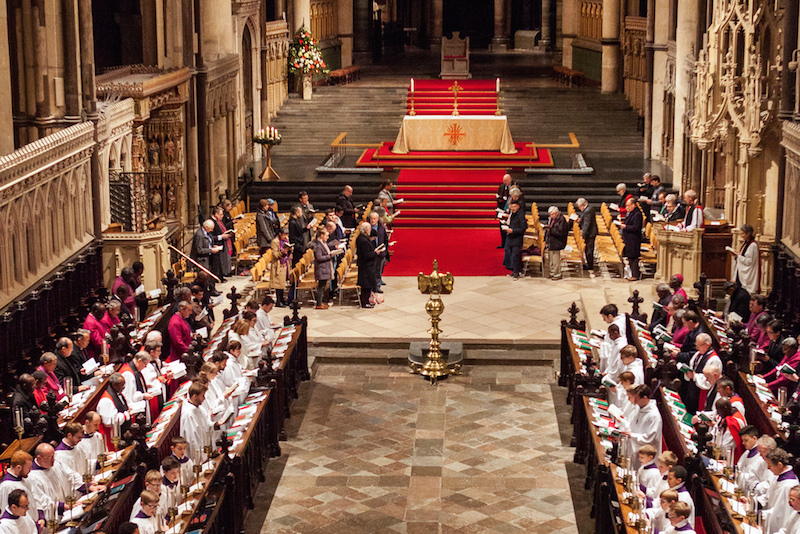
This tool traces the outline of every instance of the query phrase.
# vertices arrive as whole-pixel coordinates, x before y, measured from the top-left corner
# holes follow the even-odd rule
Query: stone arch
[[[121,142],[118,141],[110,143],[107,165],[108,165],[108,174],[119,171],[120,163],[119,146]]]
[[[18,205],[16,202],[9,202],[7,210],[7,219],[6,223],[7,233],[9,237],[9,245],[7,253],[9,262],[9,275],[10,287],[16,284],[22,284],[25,278],[24,260],[23,256],[25,249],[24,244],[21,238],[21,223]]]
[[[41,265],[46,257],[47,251],[51,250],[52,246],[51,230],[47,224],[42,224],[41,219],[46,212],[46,204],[47,186],[36,189],[33,194],[31,218],[40,222],[37,224],[33,224],[35,231],[36,244],[34,254],[36,261],[35,266]]]
[[[58,196],[60,203],[59,209],[62,211],[64,246],[70,247],[74,240],[74,234],[72,222],[73,218],[73,207],[72,196],[69,192],[70,187],[70,183],[74,178],[74,171],[70,170],[64,174],[61,180]]]

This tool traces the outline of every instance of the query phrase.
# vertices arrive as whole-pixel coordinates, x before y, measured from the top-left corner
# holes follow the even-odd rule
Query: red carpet
[[[458,228],[462,234],[467,229],[496,229],[495,211],[496,205],[495,194],[504,174],[504,170],[466,170],[436,169],[434,170],[402,170],[399,175],[396,194],[397,198],[403,198],[405,202],[397,206],[401,213],[395,220],[394,229],[425,229]]]
[[[395,230],[391,238],[398,241],[392,248],[393,253],[391,261],[385,265],[384,276],[415,276],[421,272],[427,274],[431,272],[434,259],[438,260],[440,272],[450,272],[456,276],[501,276],[509,272],[502,266],[503,250],[496,248],[500,241],[499,231],[495,222],[495,227],[491,229],[467,229],[463,230],[441,229],[412,229],[402,228]]]
[[[384,142],[377,151],[373,148],[366,149],[358,159],[356,166],[361,167],[406,168],[441,168],[456,169],[460,168],[473,169],[485,168],[490,169],[523,169],[529,167],[554,167],[552,155],[549,149],[537,149],[532,152],[530,147],[526,147],[527,142],[516,142],[515,147],[519,151],[515,154],[503,154],[499,152],[481,151],[412,151],[406,154],[395,154],[391,152],[394,142]]]

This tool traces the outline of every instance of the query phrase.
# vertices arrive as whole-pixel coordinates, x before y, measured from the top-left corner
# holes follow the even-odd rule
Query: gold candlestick
[[[463,90],[463,87],[459,85],[457,81],[448,89],[453,91],[454,101],[454,108],[451,116],[459,116],[457,100],[459,91]]]
[[[418,286],[422,294],[429,294],[430,296],[425,308],[432,326],[428,331],[431,335],[426,363],[422,366],[411,364],[411,372],[420,374],[429,378],[432,385],[436,385],[437,378],[458,373],[458,367],[449,368],[440,350],[439,335],[442,331],[438,327],[441,315],[444,309],[444,305],[440,297],[441,294],[451,294],[453,286],[453,276],[449,273],[442,274],[438,272],[438,261],[434,260],[432,273],[428,275],[418,274]]]
[[[199,477],[202,471],[202,466],[199,464],[194,464],[193,467],[193,471],[195,475],[195,484],[198,484],[200,480]]]

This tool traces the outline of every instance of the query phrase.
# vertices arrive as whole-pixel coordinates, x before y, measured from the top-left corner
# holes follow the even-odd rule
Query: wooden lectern
[[[721,281],[730,279],[730,267],[729,256],[724,247],[732,245],[732,234],[728,222],[720,221],[688,232],[668,230],[662,225],[655,226],[657,246],[657,267],[656,278],[666,282],[673,274],[680,273],[684,275],[684,287],[689,288],[699,279],[701,273],[705,273],[709,280]]]

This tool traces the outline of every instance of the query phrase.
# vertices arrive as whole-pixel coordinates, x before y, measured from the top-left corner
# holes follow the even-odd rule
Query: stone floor
[[[564,406],[562,389],[553,385],[553,373],[550,365],[466,367],[464,375],[452,377],[436,388],[398,366],[316,364],[312,381],[302,385],[299,400],[293,405],[281,458],[271,461],[254,510],[247,518],[247,533],[459,533],[496,532],[578,533],[566,465],[573,456],[558,421],[568,420],[568,415],[556,415]]]
[[[622,311],[631,312],[631,305],[626,302],[634,289],[638,289],[645,300],[641,309],[651,314],[655,283],[651,280],[632,283],[600,276],[593,278],[566,278],[559,281],[530,277],[515,281],[505,277],[465,277],[456,277],[453,293],[442,297],[446,307],[439,327],[444,331],[440,339],[471,342],[524,343],[551,343],[560,341],[560,321],[569,317],[567,310],[575,301],[591,325],[599,320],[599,309],[608,302],[616,302]],[[351,300],[341,306],[337,302],[327,310],[315,310],[310,301],[301,310],[309,318],[309,338],[311,342],[337,343],[378,338],[383,341],[425,340],[431,338],[427,331],[430,326],[424,308],[428,296],[420,294],[415,277],[387,277],[383,295],[385,302],[372,309],[361,309]],[[275,309],[273,316],[279,317],[283,312]]]

